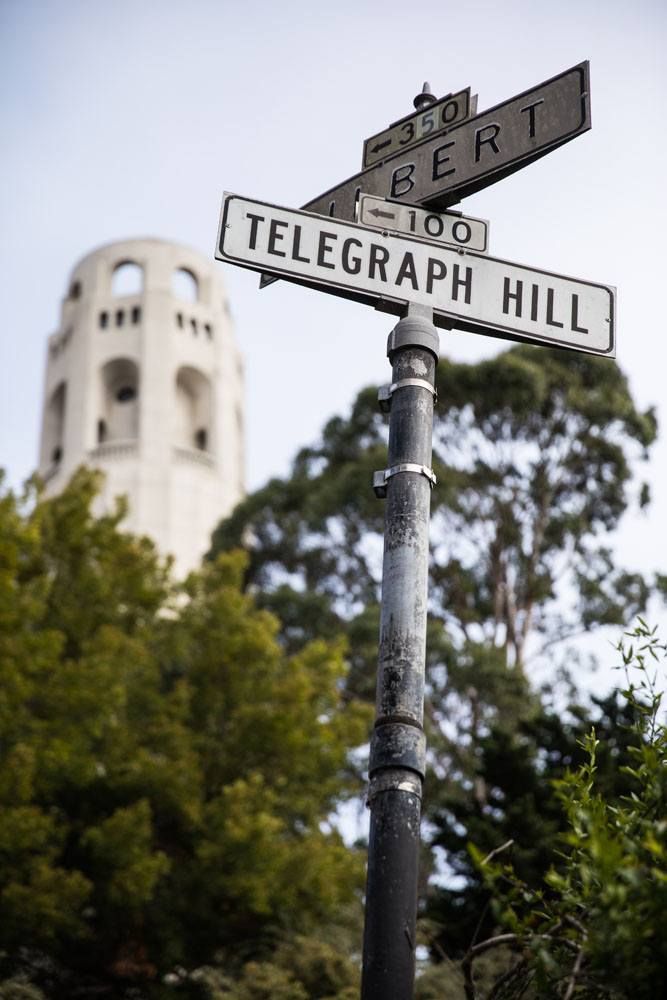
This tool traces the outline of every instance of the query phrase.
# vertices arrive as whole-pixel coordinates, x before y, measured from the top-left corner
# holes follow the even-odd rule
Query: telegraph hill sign
[[[406,302],[433,308],[435,325],[534,343],[573,348],[589,353],[614,355],[614,289],[490,257],[395,233],[373,231],[353,223],[283,208],[225,193],[216,256],[220,260],[264,272],[399,314],[405,311]]]

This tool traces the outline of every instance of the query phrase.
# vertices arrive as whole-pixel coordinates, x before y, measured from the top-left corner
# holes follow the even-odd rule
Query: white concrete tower
[[[49,338],[44,397],[39,472],[46,482],[47,496],[60,492],[78,465],[87,464],[104,470],[105,485],[99,509],[107,509],[119,493],[129,498],[128,530],[152,537],[161,552],[175,556],[175,572],[180,576],[196,566],[208,547],[213,528],[244,494],[243,367],[234,339],[226,295],[216,265],[192,250],[158,239],[135,239],[107,245],[89,254],[74,268],[62,308],[60,329]]]

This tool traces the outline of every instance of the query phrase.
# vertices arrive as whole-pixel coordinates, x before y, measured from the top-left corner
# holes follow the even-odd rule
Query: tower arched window
[[[143,289],[143,270],[141,266],[134,262],[130,261],[120,261],[114,268],[112,274],[111,287],[112,295],[117,296],[126,296],[140,294]]]
[[[43,466],[50,466],[57,465],[61,462],[64,452],[64,438],[67,392],[66,382],[61,382],[54,390],[51,395],[45,411],[45,424],[44,428],[42,462]]]
[[[138,437],[139,427],[139,368],[133,360],[125,358],[117,358],[104,365],[101,372],[101,398],[100,413],[98,417],[98,440],[102,442],[106,441],[133,440]]]
[[[201,371],[189,366],[182,366],[176,374],[173,439],[177,446],[209,452],[211,451],[212,404],[212,390],[210,381]]]
[[[198,301],[199,295],[199,288],[197,276],[190,270],[185,268],[179,268],[173,272],[171,283],[172,293],[179,299],[185,302],[194,303]]]

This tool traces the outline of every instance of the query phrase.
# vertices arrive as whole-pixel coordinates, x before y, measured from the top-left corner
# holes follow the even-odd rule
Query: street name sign
[[[437,214],[405,203],[401,204],[376,197],[362,194],[359,200],[358,222],[363,226],[399,232],[417,237],[483,253],[488,252],[488,221],[465,216],[457,212]]]
[[[336,186],[303,206],[308,211],[350,220],[355,218],[355,202],[360,192],[446,209],[457,201],[505,177],[590,129],[589,64],[585,61],[553,78],[460,124],[447,133],[423,140],[406,152],[401,152]]]
[[[440,133],[469,117],[471,104],[471,89],[466,89],[435,102],[427,108],[407,116],[385,130],[364,141],[362,169],[386,159],[394,153],[406,150],[431,134]]]
[[[567,348],[598,355],[615,356],[615,290],[608,286],[563,276],[470,251],[387,232],[377,232],[349,222],[280,207],[225,192],[222,208],[215,258],[260,271],[401,315],[410,302],[432,309],[436,325],[532,343]]]
[[[444,134],[423,140],[406,152],[401,152],[339,184],[303,206],[306,211],[352,221],[356,218],[356,204],[361,192],[391,199],[404,199],[410,203],[443,209],[522,168],[590,129],[589,64],[584,62],[511,99],[465,121]],[[262,277],[260,287],[270,284],[275,279]]]

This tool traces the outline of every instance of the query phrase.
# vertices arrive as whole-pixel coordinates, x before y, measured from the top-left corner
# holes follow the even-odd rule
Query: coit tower
[[[241,358],[236,346],[224,287],[213,263],[191,249],[158,239],[134,239],[106,245],[83,258],[74,268],[62,307],[59,329],[48,339],[39,469],[48,497],[61,491],[76,468],[84,463],[104,471],[104,484],[97,511],[108,510],[120,493],[128,497],[129,512],[123,527],[153,539],[161,553],[174,555],[174,572],[180,576],[196,566],[208,548],[213,528],[244,494],[243,377]]]

